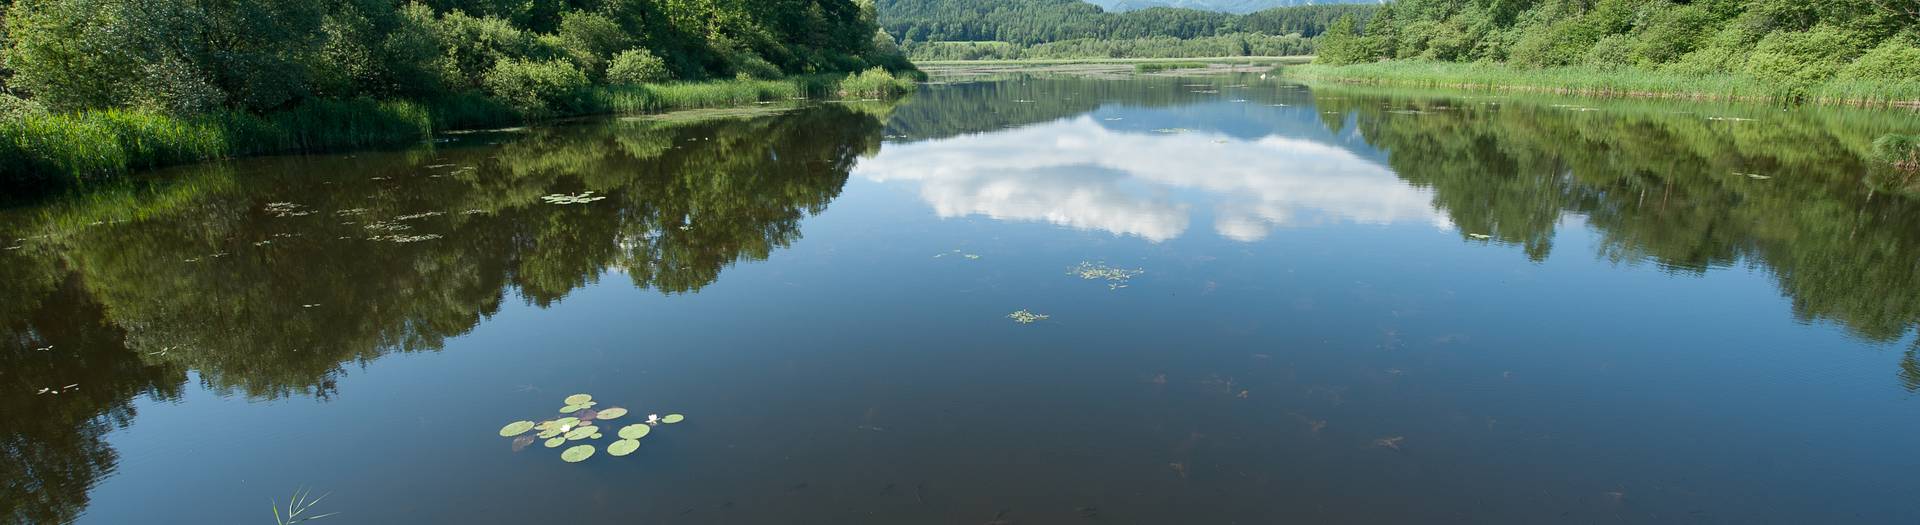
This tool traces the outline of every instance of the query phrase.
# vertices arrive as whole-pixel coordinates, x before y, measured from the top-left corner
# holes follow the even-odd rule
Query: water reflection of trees
[[[1771,273],[1801,320],[1832,320],[1871,340],[1897,342],[1920,324],[1920,199],[1881,192],[1868,183],[1888,168],[1869,162],[1873,137],[1913,124],[1914,115],[1824,110],[1783,111],[1767,108],[1630,102],[1594,103],[1592,108],[1476,98],[1413,98],[1384,93],[1327,92],[1318,96],[1320,108],[1352,115],[1367,143],[1389,152],[1390,163],[1404,180],[1435,190],[1434,205],[1446,212],[1464,233],[1481,233],[1521,247],[1536,261],[1548,256],[1558,221],[1571,213],[1581,217],[1602,236],[1601,255],[1622,263],[1652,262],[1669,271],[1702,273],[1712,268],[1747,264]],[[1910,350],[1900,376],[1910,388],[1920,389],[1920,364]]]
[[[469,142],[510,141],[499,147],[450,147],[424,152],[258,161],[182,174],[183,182],[144,198],[99,199],[10,212],[0,219],[0,240],[21,245],[0,255],[0,369],[10,394],[0,397],[0,413],[5,413],[0,522],[68,522],[84,507],[91,482],[112,469],[116,458],[101,436],[131,420],[137,396],[176,397],[191,370],[210,388],[252,396],[331,395],[344,366],[398,351],[434,350],[498,311],[510,289],[534,304],[547,305],[616,267],[637,286],[671,294],[699,290],[736,260],[758,260],[800,238],[799,220],[822,210],[838,195],[855,160],[879,148],[880,123],[872,114],[829,106],[774,118],[679,123],[625,122],[532,131],[521,137],[477,137]],[[589,191],[608,198],[586,205],[547,204],[544,195]],[[15,395],[68,385],[79,385],[60,394]]]

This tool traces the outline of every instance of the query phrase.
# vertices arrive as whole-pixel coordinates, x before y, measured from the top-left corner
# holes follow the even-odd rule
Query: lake
[[[0,511],[0,521],[22,523],[269,523],[305,490],[318,523],[1040,524],[1045,523],[1913,523],[1920,461],[1920,193],[1866,155],[1878,135],[1920,130],[1916,112],[1301,86],[1254,74],[1116,77],[1003,74],[947,77],[899,103],[820,104],[696,118],[594,120],[445,136],[430,147],[340,155],[251,159],[158,172],[155,185],[48,199],[0,211]],[[650,431],[628,455],[608,453],[628,427]],[[566,432],[502,428],[571,416]],[[584,444],[597,453],[570,464],[562,452]],[[681,423],[645,425],[655,415],[684,414]],[[577,393],[598,404],[562,408]]]

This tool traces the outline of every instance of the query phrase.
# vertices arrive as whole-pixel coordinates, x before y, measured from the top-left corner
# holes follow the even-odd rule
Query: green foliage
[[[571,11],[562,15],[558,36],[559,48],[583,70],[596,77],[604,73],[613,54],[629,47],[632,40],[621,26],[605,14]]]
[[[488,93],[527,115],[541,117],[562,113],[576,112],[582,109],[583,97],[590,84],[586,74],[569,61],[556,59],[542,62],[526,60],[503,59],[488,72],[484,80]]]
[[[1864,54],[1852,63],[1839,71],[1837,77],[1846,80],[1859,80],[1916,83],[1920,83],[1920,48],[1908,39],[1889,39],[1889,40]]]
[[[1359,34],[1357,18],[1346,14],[1336,21],[1320,38],[1317,44],[1317,54],[1316,63],[1337,65],[1358,63],[1370,60],[1375,54]]]
[[[667,81],[672,79],[672,75],[664,60],[644,49],[633,49],[621,52],[614,56],[607,70],[607,82],[614,85],[634,85]]]
[[[1151,73],[1182,69],[1198,69],[1208,67],[1206,63],[1196,62],[1151,62],[1149,63],[1141,63],[1135,65],[1135,72],[1140,73]]]
[[[840,83],[839,94],[844,97],[851,97],[875,99],[894,97],[913,90],[913,83],[907,80],[899,79],[883,68],[875,67],[860,73],[850,75]]]
[[[1794,90],[1801,90],[1834,77],[1857,52],[1839,30],[1830,26],[1821,26],[1808,31],[1770,33],[1761,40],[1746,62],[1745,71],[1759,80]]]
[[[974,0],[963,2],[940,0],[878,0],[882,28],[909,43],[999,41],[1024,47],[1047,43],[1082,39],[1123,40],[1154,38],[1192,39],[1237,33],[1316,36],[1343,14],[1366,19],[1376,8],[1370,5],[1336,5],[1278,8],[1242,15],[1187,9],[1155,8],[1112,14],[1079,0]]]
[[[372,97],[426,100],[488,88],[496,65],[569,61],[591,80],[601,80],[619,52],[649,49],[659,61],[644,60],[642,78],[662,80],[661,66],[683,79],[746,77],[765,80],[800,73],[846,73],[880,64],[898,72],[912,69],[878,28],[872,3],[843,0],[771,0],[751,2],[664,2],[613,0],[429,0],[423,3],[382,0],[259,0],[246,2],[186,0],[35,0],[5,3],[4,62],[0,75],[8,92],[60,112],[115,108],[190,115],[237,109],[258,114],[293,107],[311,99]],[[504,75],[525,77],[526,70]]]
[[[107,109],[68,114],[40,114],[0,122],[0,166],[7,166],[8,185],[48,185],[66,182],[93,180],[133,170],[234,156],[299,151],[315,151],[419,142],[432,133],[426,109],[411,103],[378,103],[364,100],[346,101],[314,100],[293,110],[258,116],[240,112],[225,112],[188,116],[176,116],[151,111]]]
[[[1872,146],[1875,157],[1882,161],[1900,166],[1905,169],[1912,170],[1920,169],[1920,135],[1887,134],[1878,138],[1873,142]]]
[[[1814,93],[1868,90],[1866,83],[1912,82],[1920,53],[1913,45],[1915,24],[1920,22],[1920,5],[1907,0],[1705,0],[1688,2],[1669,0],[1397,0],[1380,9],[1361,38],[1352,38],[1341,21],[1319,41],[1321,64],[1353,64],[1377,58],[1420,59],[1450,62],[1499,62],[1525,69],[1577,67],[1593,71],[1643,70],[1648,75],[1675,74],[1719,78],[1725,74],[1766,88],[1772,97],[1801,98]]]

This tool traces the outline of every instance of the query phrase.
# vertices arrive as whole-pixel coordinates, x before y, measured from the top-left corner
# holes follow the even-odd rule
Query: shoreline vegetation
[[[267,113],[225,112],[180,116],[142,109],[109,109],[60,114],[33,114],[0,120],[0,163],[11,186],[82,184],[160,167],[263,155],[336,152],[345,150],[396,147],[427,143],[438,133],[489,129],[575,117],[654,114],[682,110],[738,107],[795,100],[855,100],[896,98],[913,90],[916,82],[878,68],[848,76],[810,75],[777,80],[740,79],[629,86],[598,86],[584,91],[575,107],[533,114],[485,96],[471,95],[424,101],[314,100],[290,110]]]
[[[435,133],[503,127],[569,117],[753,105],[792,100],[892,98],[906,92],[923,76],[879,25],[873,0],[769,0],[762,2],[632,2],[621,0],[569,0],[562,2],[503,2],[495,0],[342,0],[254,0],[250,2],[37,0],[0,3],[0,185],[13,193],[36,192],[118,179],[132,172],[166,166],[255,155],[326,152],[427,143]]]
[[[1282,77],[1297,81],[1501,92],[1534,92],[1605,98],[1651,98],[1708,101],[1788,102],[1805,104],[1911,108],[1920,109],[1920,83],[1857,81],[1836,81],[1790,89],[1737,74],[1691,74],[1629,68],[1604,69],[1576,66],[1527,69],[1492,63],[1454,63],[1408,60],[1341,65],[1313,64],[1288,65],[1277,70]]]
[[[1495,3],[1448,0],[1399,0],[1382,4],[1367,20],[1344,14],[1316,39],[1316,65],[1285,71],[1299,78],[1394,85],[1540,91],[1587,95],[1752,100],[1797,103],[1880,106],[1920,106],[1920,4],[1905,0],[1704,0],[1684,3],[1661,0],[1522,0]]]

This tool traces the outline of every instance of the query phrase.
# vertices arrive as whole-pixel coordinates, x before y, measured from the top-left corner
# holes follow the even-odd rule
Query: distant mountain
[[[1166,7],[1243,14],[1274,8],[1314,5],[1376,3],[1380,0],[1084,0],[1112,12],[1121,12]]]

